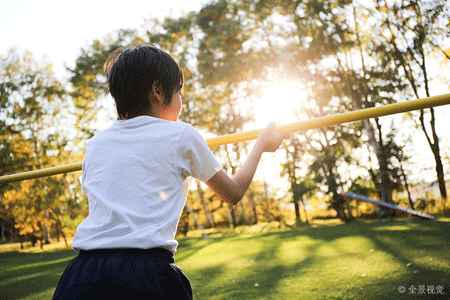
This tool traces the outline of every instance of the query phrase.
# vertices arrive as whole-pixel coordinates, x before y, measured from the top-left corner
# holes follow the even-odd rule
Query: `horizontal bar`
[[[328,126],[351,122],[372,118],[402,113],[415,110],[428,108],[450,104],[450,94],[441,95],[415,100],[381,106],[328,116],[302,121],[276,126],[276,129],[281,132],[289,133]],[[38,170],[3,176],[0,177],[0,184],[49,176],[82,170],[82,162],[72,164]],[[246,132],[226,135],[205,140],[210,148],[222,145],[252,140],[257,138],[260,133],[263,129],[259,129]]]
[[[375,205],[393,210],[401,211],[409,214],[415,216],[425,219],[433,219],[435,218],[431,215],[423,213],[410,209],[404,208],[385,202],[372,199],[355,193],[348,192],[346,193],[341,195],[347,198],[370,203]]]
[[[8,175],[2,176],[0,178],[0,184],[5,183],[14,182],[43,177],[53,176],[54,175],[67,173],[82,170],[82,162],[78,162],[80,163],[75,163],[61,166],[53,167],[37,170]]]
[[[288,133],[323,127],[362,120],[406,112],[415,110],[428,108],[450,104],[450,94],[441,95],[425,98],[370,108],[323,117],[307,120],[281,125],[277,126],[276,129],[281,132]],[[213,147],[226,144],[234,143],[256,139],[262,130],[262,129],[241,133],[231,134],[209,139],[207,141],[209,147]]]

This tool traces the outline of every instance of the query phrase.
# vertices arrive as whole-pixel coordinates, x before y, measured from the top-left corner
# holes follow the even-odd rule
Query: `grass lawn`
[[[196,299],[450,299],[450,219],[441,218],[437,221],[424,221],[409,219],[379,222],[357,222],[346,224],[299,228],[258,233],[248,232],[237,234],[210,234],[210,244],[203,238],[183,238],[175,256],[176,262],[190,278]],[[62,272],[75,254],[72,250],[54,249],[50,251],[12,251],[0,253],[0,299],[50,299]],[[0,251],[4,250],[6,245],[0,245]],[[406,289],[400,294],[401,287]]]

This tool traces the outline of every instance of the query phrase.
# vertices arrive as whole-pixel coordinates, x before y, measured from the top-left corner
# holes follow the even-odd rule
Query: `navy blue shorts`
[[[173,255],[169,250],[159,248],[145,250],[141,249],[106,249],[87,251],[80,251],[79,255],[72,260],[64,272],[55,291],[53,299],[97,299],[101,296],[107,299],[192,299],[192,289],[189,281],[180,268],[175,265]]]

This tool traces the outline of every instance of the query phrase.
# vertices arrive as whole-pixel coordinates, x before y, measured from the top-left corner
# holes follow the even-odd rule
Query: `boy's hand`
[[[276,126],[274,122],[271,122],[259,135],[256,143],[260,143],[262,148],[263,153],[264,152],[275,152],[280,146],[284,139],[290,138],[288,133],[281,133],[275,130],[275,126]]]

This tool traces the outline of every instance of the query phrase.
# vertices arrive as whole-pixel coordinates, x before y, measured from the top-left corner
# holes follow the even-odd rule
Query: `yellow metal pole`
[[[395,114],[421,109],[450,104],[450,93],[442,95],[382,106],[365,109],[339,114],[277,126],[276,129],[281,132],[290,133],[310,129],[317,128],[351,122]],[[16,174],[8,175],[0,177],[0,184],[5,183],[44,177],[82,170],[82,162],[72,164],[49,168]],[[210,148],[222,145],[234,143],[256,139],[263,129],[260,129],[246,132],[233,134],[207,139],[206,142]]]
[[[37,170],[8,175],[2,176],[0,178],[0,184],[4,183],[13,182],[31,179],[50,176],[54,175],[67,173],[82,170],[82,162],[78,162],[80,163],[75,163],[61,166],[53,167]]]
[[[328,126],[384,116],[437,106],[450,104],[450,94],[445,94],[443,95],[437,96],[393,104],[370,108],[339,114],[302,121],[277,126],[276,129],[281,132],[287,133]],[[209,139],[207,141],[209,147],[213,147],[221,145],[245,141],[255,139],[257,138],[262,129],[241,133],[231,134]]]

